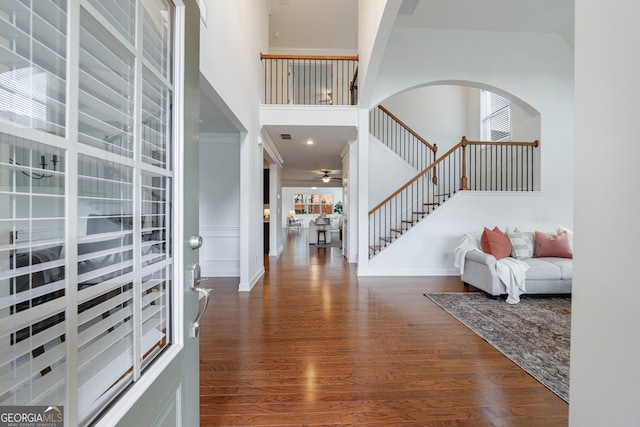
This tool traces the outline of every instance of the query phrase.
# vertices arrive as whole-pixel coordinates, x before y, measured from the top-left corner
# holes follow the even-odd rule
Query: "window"
[[[172,237],[173,139],[173,3],[169,0],[72,1],[58,0],[0,2],[0,49],[0,308],[0,405],[63,405],[70,425],[88,425],[128,386],[139,379],[148,367],[173,341],[172,315],[173,259]],[[69,34],[79,34],[79,40],[67,40]],[[67,76],[67,69],[78,70]]]
[[[294,194],[294,209],[296,214],[321,214],[319,213],[329,214],[333,213],[333,194]]]
[[[484,141],[507,141],[511,139],[511,126],[510,101],[494,93],[486,91],[481,91],[482,137]]]

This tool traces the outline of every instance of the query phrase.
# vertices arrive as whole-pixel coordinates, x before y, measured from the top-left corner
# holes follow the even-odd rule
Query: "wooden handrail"
[[[404,128],[412,135],[422,143],[430,149],[431,149],[434,154],[437,152],[437,145],[433,145],[431,144],[419,135],[397,117],[384,107],[382,105],[378,105],[378,108],[399,124]]]
[[[509,141],[503,142],[481,141],[468,141],[464,135],[459,143],[458,143],[440,157],[436,159],[433,163],[422,171],[392,194],[369,211],[368,215],[370,216],[387,203],[427,173],[433,169],[446,158],[459,148],[464,148],[468,145],[483,145],[506,146],[528,146],[539,147],[539,141],[537,140],[530,142],[517,142]],[[466,178],[465,173],[463,171],[463,178]],[[463,161],[463,169],[465,166]]]
[[[310,60],[340,60],[359,61],[359,55],[351,56],[338,56],[316,55],[307,55],[285,54],[268,54],[260,53],[260,59],[287,59]]]
[[[468,141],[464,136],[462,140],[466,145],[481,145],[504,146],[524,146],[539,147],[539,139],[532,142],[522,142],[504,141],[500,142],[486,141]]]

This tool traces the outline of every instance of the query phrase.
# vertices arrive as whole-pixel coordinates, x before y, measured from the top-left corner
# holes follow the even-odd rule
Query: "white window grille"
[[[65,412],[69,425],[88,425],[128,386],[140,378],[149,364],[173,343],[172,317],[173,255],[172,245],[173,131],[174,6],[171,0],[68,1],[64,0],[0,1],[0,242],[0,405],[57,405],[77,409]],[[79,40],[66,40],[75,33]],[[67,76],[67,69],[78,71]]]
[[[482,138],[486,141],[507,141],[511,140],[511,114],[510,101],[494,93],[487,91],[482,91],[481,94],[482,107],[481,105],[482,123]]]

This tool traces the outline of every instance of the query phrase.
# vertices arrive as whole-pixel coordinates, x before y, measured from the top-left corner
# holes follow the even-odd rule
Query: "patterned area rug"
[[[425,295],[477,334],[564,400],[569,402],[569,377],[571,296],[522,296],[520,304],[507,304],[503,299],[495,300],[480,291],[467,293],[425,293]]]

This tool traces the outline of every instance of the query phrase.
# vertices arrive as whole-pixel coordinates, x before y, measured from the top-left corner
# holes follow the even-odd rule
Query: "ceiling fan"
[[[324,183],[328,183],[332,180],[340,180],[343,178],[339,177],[333,177],[329,175],[329,171],[327,170],[322,170],[323,175],[320,177],[316,177],[316,179],[321,179]]]

